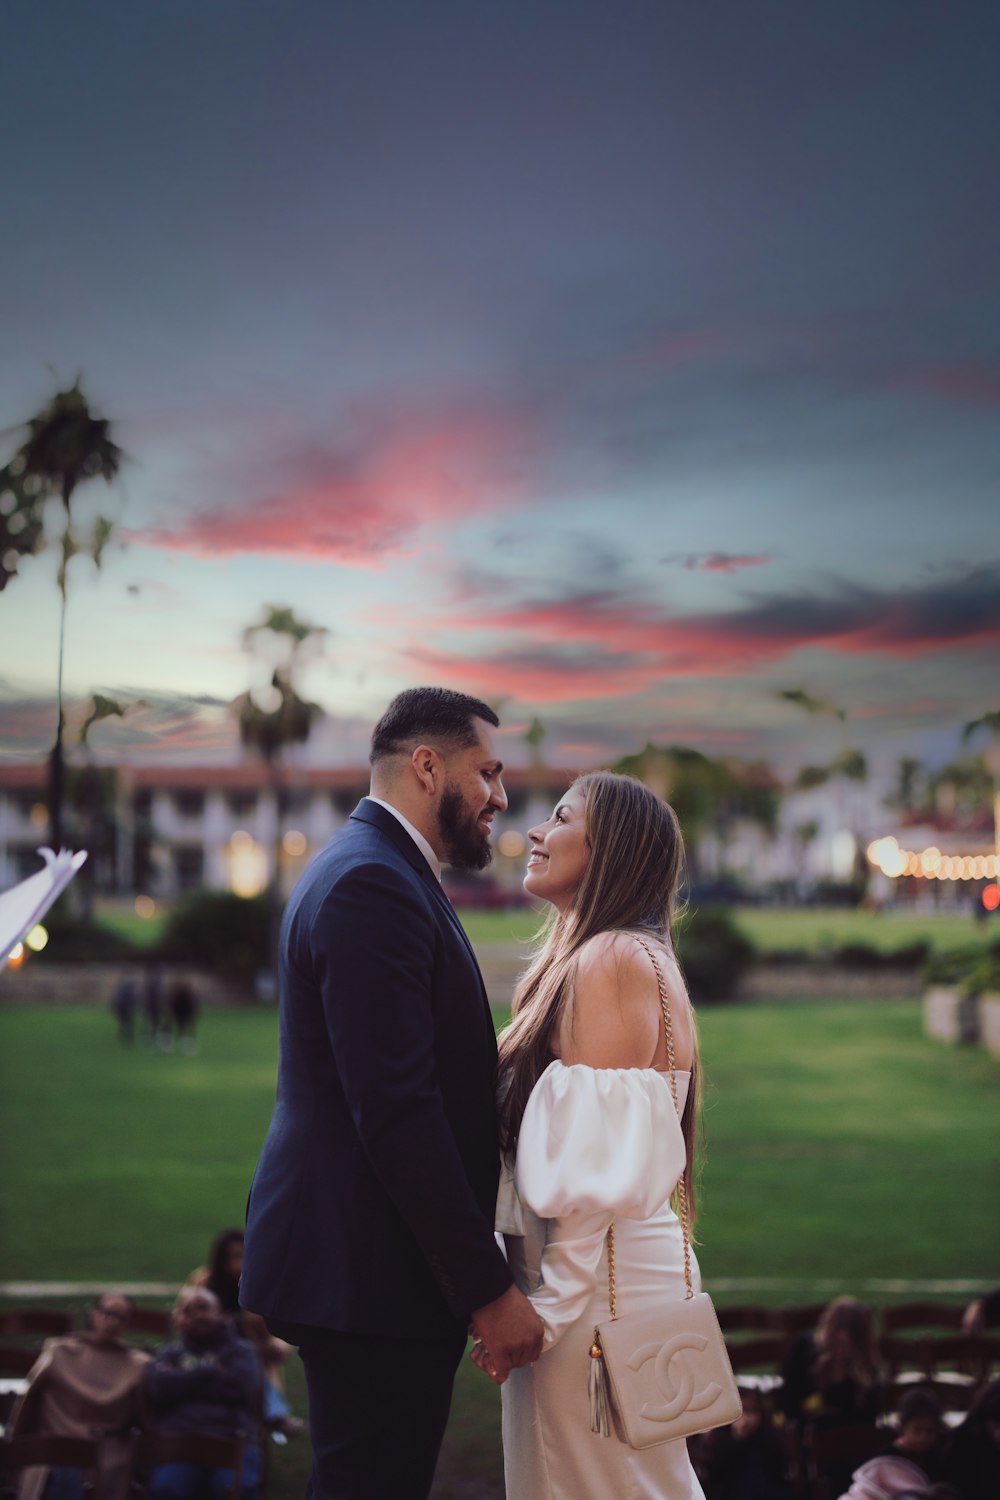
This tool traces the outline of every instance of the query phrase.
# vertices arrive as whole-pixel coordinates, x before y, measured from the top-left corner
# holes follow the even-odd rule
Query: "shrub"
[[[925,985],[942,984],[957,984],[965,982],[975,969],[983,954],[978,947],[965,947],[949,949],[932,954],[922,972],[922,980]]]
[[[978,960],[964,981],[963,988],[967,995],[977,995],[988,992],[1000,994],[1000,954],[994,950],[980,955]]]
[[[890,966],[907,967],[919,967],[927,963],[932,953],[932,945],[929,940],[921,939],[901,946],[884,954],[884,962]]]
[[[831,950],[830,961],[848,968],[871,969],[881,967],[884,961],[882,952],[868,943],[856,941],[846,943]]]
[[[736,997],[741,979],[756,957],[754,946],[739,930],[724,909],[709,907],[692,908],[681,920],[676,934],[679,958],[694,1002],[732,999]]]
[[[164,960],[198,965],[224,972],[238,978],[245,978],[268,966],[268,918],[265,898],[261,896],[247,899],[228,892],[202,890],[188,894],[171,912],[157,950],[157,956]]]
[[[67,898],[63,897],[50,909],[43,922],[49,936],[49,943],[38,957],[44,962],[59,963],[115,963],[141,958],[140,952],[124,936],[99,924],[91,918],[73,911]]]
[[[814,963],[816,955],[803,947],[788,947],[782,948],[768,949],[764,955],[764,961],[770,966],[799,966]]]

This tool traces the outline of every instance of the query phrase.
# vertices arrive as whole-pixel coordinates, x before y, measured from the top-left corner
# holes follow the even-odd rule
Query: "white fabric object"
[[[685,1147],[667,1076],[653,1069],[597,1069],[582,1065],[566,1065],[557,1059],[543,1072],[528,1101],[521,1125],[515,1182],[519,1199],[541,1218],[598,1211],[631,1218],[647,1217],[669,1197],[684,1167]]]
[[[42,870],[0,895],[0,971],[4,967],[11,951],[42,918],[87,858],[87,851],[74,852],[63,850],[57,855],[51,849],[43,848],[38,851],[46,863]]]
[[[588,1391],[589,1351],[595,1325],[609,1317],[605,1235],[614,1220],[619,1313],[652,1309],[684,1296],[682,1229],[668,1202],[684,1167],[685,1148],[667,1074],[651,1069],[597,1069],[553,1062],[535,1085],[523,1118],[513,1170],[505,1170],[498,1200],[498,1228],[503,1230],[512,1273],[545,1323],[545,1348],[536,1364],[513,1371],[502,1389],[507,1500],[609,1500],[613,1495],[645,1500],[704,1500],[683,1440],[640,1451],[591,1433]],[[682,1112],[690,1075],[677,1073],[678,1107]],[[693,1289],[701,1290],[697,1261],[692,1253]]]
[[[930,1495],[931,1483],[924,1471],[908,1459],[895,1455],[883,1455],[868,1461],[854,1473],[851,1488],[840,1500],[893,1500],[896,1496]]]

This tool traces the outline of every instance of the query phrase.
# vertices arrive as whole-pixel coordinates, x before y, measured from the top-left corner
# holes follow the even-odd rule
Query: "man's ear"
[[[411,766],[419,784],[425,793],[434,796],[442,784],[443,779],[444,763],[438,752],[431,747],[421,744],[413,752],[411,758]]]

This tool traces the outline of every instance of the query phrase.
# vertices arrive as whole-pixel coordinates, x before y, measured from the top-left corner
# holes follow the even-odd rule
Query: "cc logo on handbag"
[[[663,1405],[644,1404],[640,1416],[651,1421],[668,1421],[685,1411],[700,1412],[710,1407],[721,1394],[721,1387],[713,1380],[701,1391],[694,1393],[695,1374],[690,1361],[683,1358],[684,1351],[703,1352],[709,1342],[704,1336],[693,1332],[679,1334],[661,1344],[646,1344],[637,1349],[628,1361],[628,1367],[636,1372],[651,1359],[655,1359],[654,1378],[658,1388],[667,1401]],[[676,1384],[671,1368],[675,1361],[680,1372]]]

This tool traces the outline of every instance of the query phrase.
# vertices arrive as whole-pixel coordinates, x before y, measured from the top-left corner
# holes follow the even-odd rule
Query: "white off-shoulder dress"
[[[595,1325],[610,1318],[605,1234],[614,1220],[619,1316],[684,1297],[682,1228],[668,1202],[684,1166],[685,1148],[677,1110],[683,1110],[690,1074],[677,1071],[678,1109],[674,1106],[668,1074],[652,1069],[597,1069],[554,1061],[543,1073],[530,1096],[521,1124],[515,1166],[502,1174],[497,1215],[514,1278],[545,1322],[545,1345],[536,1364],[512,1371],[503,1388],[503,1442],[507,1500],[705,1500],[682,1440],[636,1451],[617,1439],[591,1433],[588,1389],[589,1353]],[[699,1271],[692,1255],[695,1290],[700,1290]]]

